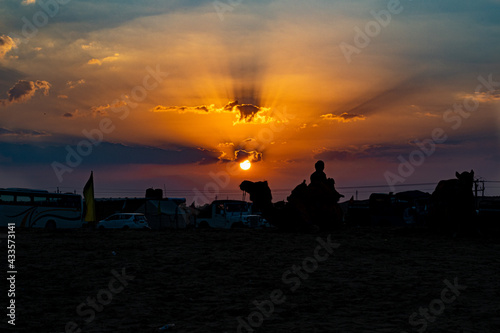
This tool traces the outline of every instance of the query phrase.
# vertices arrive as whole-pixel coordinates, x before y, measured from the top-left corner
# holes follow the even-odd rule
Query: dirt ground
[[[500,332],[500,240],[496,237],[445,238],[423,232],[388,229],[350,229],[330,234],[290,234],[266,230],[173,230],[157,232],[72,230],[51,232],[18,230],[16,234],[16,326],[7,325],[6,278],[2,289],[2,316],[1,331],[26,332],[157,332],[164,324],[176,324],[169,332],[446,332]],[[2,275],[7,271],[6,255],[2,255]],[[5,238],[0,247],[7,254]]]

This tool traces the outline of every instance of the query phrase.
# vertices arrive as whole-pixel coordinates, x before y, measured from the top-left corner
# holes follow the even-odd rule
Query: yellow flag
[[[84,220],[88,222],[92,222],[96,221],[95,207],[94,190],[93,177],[93,173],[92,171],[89,179],[84,187],[83,192],[84,197],[85,199],[86,209],[86,213],[84,219]]]

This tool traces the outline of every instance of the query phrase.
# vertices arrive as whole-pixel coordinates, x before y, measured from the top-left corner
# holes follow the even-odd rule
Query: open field
[[[500,242],[498,238],[444,238],[422,232],[412,234],[391,229],[351,229],[331,234],[328,246],[328,234],[287,234],[262,230],[175,230],[155,232],[73,230],[52,232],[16,230],[16,327],[9,326],[4,313],[0,329],[18,332],[82,332],[158,332],[159,327],[173,322],[175,332],[333,332],[437,332],[500,332]],[[2,295],[2,309],[6,313],[6,298]],[[6,254],[1,269],[6,272]],[[2,251],[6,252],[6,242],[2,239]],[[3,282],[3,295],[9,287]]]

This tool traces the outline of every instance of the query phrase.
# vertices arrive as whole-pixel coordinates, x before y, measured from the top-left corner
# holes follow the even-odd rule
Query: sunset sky
[[[358,187],[364,198],[371,192],[388,192],[393,184],[437,183],[440,179],[454,178],[455,172],[474,169],[476,177],[489,181],[500,181],[500,0],[456,1],[451,0],[267,1],[261,0],[225,1],[95,0],[1,1],[0,12],[0,187],[21,187],[80,192],[93,169],[96,196],[143,196],[147,187],[166,188],[166,196],[193,198],[242,198],[238,186],[242,180],[268,180],[277,201],[313,172],[315,160],[324,159],[327,177],[334,177],[340,192],[350,197]],[[486,195],[500,195],[500,184],[486,183]],[[253,165],[247,172],[238,168],[239,162],[249,159]],[[417,188],[432,192],[434,184]],[[371,185],[385,185],[379,188],[362,189]],[[416,187],[395,187],[400,191]]]

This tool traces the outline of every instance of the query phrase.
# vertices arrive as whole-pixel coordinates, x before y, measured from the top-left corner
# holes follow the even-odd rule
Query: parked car
[[[144,214],[138,213],[118,213],[112,215],[105,219],[98,222],[97,227],[99,229],[151,229]]]
[[[270,227],[270,225],[262,216],[258,215],[248,215],[244,217],[242,222],[244,227],[255,228],[263,228]]]

